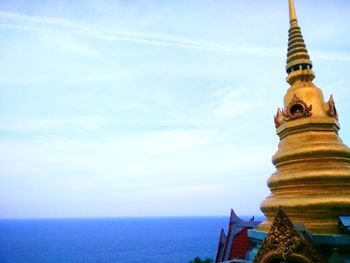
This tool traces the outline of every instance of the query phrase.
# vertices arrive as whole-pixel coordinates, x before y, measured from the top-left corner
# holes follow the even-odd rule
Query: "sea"
[[[176,217],[130,218],[68,219],[36,219],[0,220],[0,263],[102,263],[106,262],[125,263],[188,263],[196,257],[214,259],[216,253],[220,231],[222,227],[227,231],[229,216],[225,217]]]

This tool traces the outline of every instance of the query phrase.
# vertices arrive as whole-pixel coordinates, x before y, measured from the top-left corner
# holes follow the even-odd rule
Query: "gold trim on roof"
[[[256,263],[267,263],[274,259],[285,260],[295,260],[299,262],[308,263],[316,262],[321,263],[325,262],[321,254],[307,237],[304,236],[297,231],[290,220],[279,206],[276,216],[269,232],[262,244],[253,262]]]

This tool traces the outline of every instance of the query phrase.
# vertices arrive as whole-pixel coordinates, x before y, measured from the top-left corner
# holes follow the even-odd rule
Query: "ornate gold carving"
[[[267,236],[263,242],[253,262],[256,263],[266,263],[273,259],[290,260],[297,259],[302,262],[311,263],[316,262],[321,263],[325,262],[320,254],[309,240],[308,240],[299,233],[297,231],[290,220],[285,214],[280,207],[277,212],[275,219]]]
[[[279,118],[282,112],[280,108],[278,108],[275,116],[274,117],[275,128],[277,129],[280,125]]]
[[[284,110],[282,111],[284,118],[286,121],[299,118],[305,117],[309,117],[313,114],[311,113],[312,109],[312,105],[308,106],[304,101],[300,99],[294,94],[293,98],[292,99],[287,106],[286,110]]]
[[[333,98],[333,95],[331,95],[329,100],[328,103],[328,108],[329,106],[328,112],[330,116],[336,118],[334,119],[338,120],[338,114],[335,106],[335,102]]]

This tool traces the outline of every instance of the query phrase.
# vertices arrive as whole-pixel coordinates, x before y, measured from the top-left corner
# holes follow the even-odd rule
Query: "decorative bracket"
[[[338,120],[338,114],[335,106],[335,102],[333,98],[333,95],[331,95],[329,100],[328,103],[328,112],[330,116],[336,118],[334,119]]]
[[[279,108],[278,108],[275,116],[274,117],[275,128],[277,129],[280,125],[280,123],[279,118],[282,113],[281,109]]]

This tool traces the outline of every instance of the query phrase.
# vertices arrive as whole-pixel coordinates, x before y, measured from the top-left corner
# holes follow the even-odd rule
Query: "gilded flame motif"
[[[338,114],[336,109],[335,104],[333,97],[333,95],[331,95],[329,100],[328,103],[329,112],[329,116],[336,118],[337,121],[338,119]]]
[[[282,113],[281,109],[279,108],[278,108],[275,116],[274,117],[275,128],[277,128],[281,125],[280,124],[279,118]]]

